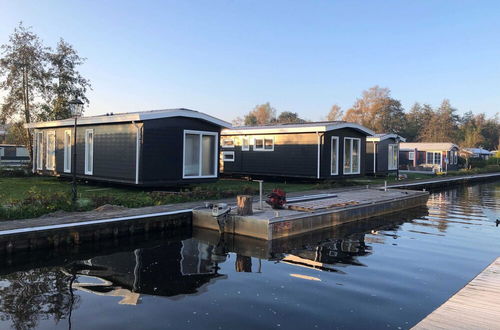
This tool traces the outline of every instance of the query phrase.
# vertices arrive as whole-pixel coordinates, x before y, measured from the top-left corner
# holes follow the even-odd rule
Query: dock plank
[[[456,294],[411,329],[496,329],[500,327],[500,257],[499,257]]]

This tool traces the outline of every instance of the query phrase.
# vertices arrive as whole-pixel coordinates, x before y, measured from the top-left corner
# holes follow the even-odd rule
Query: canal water
[[[494,222],[500,216],[500,182],[467,186],[432,193],[426,208],[412,210],[396,216],[375,218],[296,238],[269,243],[245,238],[228,236],[220,238],[217,232],[199,230],[177,233],[173,236],[137,238],[78,249],[15,256],[0,263],[0,328],[81,329],[317,329],[409,329],[454,294],[500,255],[500,229]]]

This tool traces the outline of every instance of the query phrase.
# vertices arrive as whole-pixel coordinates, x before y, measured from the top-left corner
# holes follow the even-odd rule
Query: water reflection
[[[361,324],[356,315],[378,320],[380,328],[388,318],[413,324],[468,281],[456,270],[468,271],[472,277],[483,267],[485,251],[494,250],[498,230],[494,226],[500,210],[500,189],[478,185],[433,193],[426,208],[416,209],[398,215],[369,219],[303,235],[269,242],[245,237],[228,235],[220,236],[218,232],[196,229],[166,237],[135,238],[130,241],[106,242],[85,248],[15,255],[10,259],[0,260],[0,321],[8,322],[13,328],[35,328],[45,321],[66,322],[76,315],[99,309],[122,312],[121,317],[128,313],[140,312],[152,298],[163,309],[175,314],[184,312],[178,319],[190,317],[192,310],[182,310],[183,303],[189,306],[197,302],[205,308],[215,300],[234,299],[229,288],[247,286],[261,296],[238,297],[238,303],[224,308],[245,309],[241,306],[259,306],[261,316],[272,305],[274,311],[284,306],[282,302],[273,305],[277,287],[289,300],[287,318],[315,308],[322,316],[337,310],[337,321],[347,327]],[[319,298],[310,298],[311,292],[324,299],[338,299],[338,303],[314,305]],[[417,312],[411,312],[410,306],[415,306],[415,299],[424,290],[420,298]],[[328,328],[330,318],[317,318]],[[496,231],[484,237],[489,225]],[[231,321],[213,316],[219,324]],[[471,230],[485,224],[479,234]],[[310,307],[297,307],[309,299]],[[349,316],[350,311],[357,309],[361,313]],[[90,305],[96,301],[101,302],[98,308]],[[476,244],[484,238],[489,244]],[[364,328],[375,327],[367,321]],[[153,324],[160,325],[158,315]],[[292,279],[302,284],[286,282]],[[408,312],[400,311],[403,304]],[[287,284],[291,291],[281,288]],[[461,258],[448,258],[460,254]],[[270,296],[264,299],[267,290]]]
[[[371,248],[365,241],[365,233],[375,233],[379,230],[394,230],[401,224],[416,216],[424,214],[425,209],[416,209],[404,218],[400,216],[371,219],[288,239],[282,239],[269,242],[238,236],[228,235],[220,236],[218,232],[201,229],[194,229],[192,238],[112,254],[96,256],[88,259],[74,262],[62,269],[65,273],[79,275],[73,286],[74,289],[105,296],[121,297],[118,303],[132,305],[140,303],[140,295],[147,295],[180,298],[186,295],[200,294],[206,290],[207,286],[218,280],[226,279],[228,277],[219,273],[221,263],[234,262],[235,272],[252,272],[252,266],[260,263],[262,259],[285,263],[299,267],[305,267],[322,271],[339,272],[338,268],[348,265],[363,266],[359,258],[370,254]],[[233,252],[237,255],[233,259],[229,257]],[[253,262],[252,258],[257,258],[257,263]]]

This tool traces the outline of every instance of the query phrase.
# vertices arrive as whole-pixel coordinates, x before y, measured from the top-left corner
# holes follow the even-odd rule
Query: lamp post
[[[77,141],[77,119],[81,115],[83,111],[83,107],[84,103],[77,98],[76,98],[68,102],[69,104],[71,114],[74,118],[74,134],[73,138],[72,159],[72,199],[73,203],[76,203],[77,197],[76,170],[76,161],[77,155],[76,151]]]

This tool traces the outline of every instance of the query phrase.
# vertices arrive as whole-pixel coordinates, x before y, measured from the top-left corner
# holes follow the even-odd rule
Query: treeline
[[[23,129],[23,124],[43,120],[56,120],[70,117],[68,101],[74,98],[78,98],[87,104],[86,91],[91,88],[91,83],[78,72],[78,67],[84,63],[85,59],[79,56],[75,49],[68,43],[61,38],[54,49],[44,45],[41,39],[29,28],[20,23],[19,25],[9,37],[9,41],[0,47],[1,54],[0,61],[0,89],[4,91],[5,96],[0,107],[0,124],[9,123],[9,129],[7,139],[15,143],[21,143],[27,145],[30,151],[32,140],[27,130]]]
[[[409,111],[405,111],[400,101],[392,97],[390,89],[376,86],[362,92],[362,96],[356,100],[352,107],[344,112],[337,104],[333,105],[329,113],[325,116],[325,120],[332,121],[341,120],[358,123],[378,133],[397,133],[406,138],[408,142],[452,142],[464,147],[482,147],[489,150],[498,149],[500,141],[500,121],[498,114],[488,119],[484,113],[475,114],[469,111],[463,115],[459,115],[448,99],[444,99],[438,107],[434,107],[428,104],[415,103]],[[267,103],[257,106],[242,118],[237,118],[232,124],[252,126],[285,123],[298,123],[307,122],[307,120],[299,117],[297,113],[286,111],[277,115],[277,111]]]

